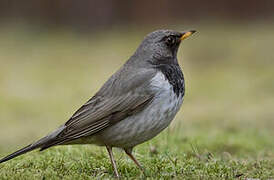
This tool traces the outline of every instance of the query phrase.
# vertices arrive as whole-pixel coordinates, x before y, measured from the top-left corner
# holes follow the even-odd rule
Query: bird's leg
[[[111,146],[107,146],[106,144],[106,148],[107,150],[112,164],[115,174],[116,177],[119,178],[119,174],[117,168],[115,160],[113,155],[112,148]]]
[[[130,149],[124,149],[125,153],[131,158],[129,159],[132,159],[135,164],[139,167],[144,174],[145,174],[145,172],[143,168],[133,155],[132,152],[132,148],[128,148]]]

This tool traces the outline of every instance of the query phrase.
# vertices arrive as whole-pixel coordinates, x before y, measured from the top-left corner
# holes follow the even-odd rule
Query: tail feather
[[[64,129],[64,126],[61,126],[55,131],[43,138],[34,143],[27,146],[7,156],[2,159],[0,159],[0,163],[2,163],[14,158],[30,151],[34,150],[38,148],[42,148],[40,149],[43,150],[55,145],[61,144],[61,142],[56,139],[57,135]]]
[[[7,156],[0,160],[0,163],[2,163],[9,160],[14,158],[18,156],[33,150],[39,147],[40,146],[33,146],[33,144],[31,144],[27,146]]]
[[[41,145],[40,151],[43,151],[53,146],[59,145],[64,143],[67,141],[65,140],[56,140],[58,141],[53,141],[43,145],[42,147]]]

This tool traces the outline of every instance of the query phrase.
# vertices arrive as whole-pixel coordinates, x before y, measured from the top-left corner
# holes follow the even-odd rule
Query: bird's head
[[[171,30],[157,30],[147,35],[141,44],[136,52],[139,55],[147,59],[168,59],[172,59],[176,58],[179,45],[180,45],[181,41],[192,35],[192,34],[196,32],[195,30],[188,31],[184,32],[178,32]]]

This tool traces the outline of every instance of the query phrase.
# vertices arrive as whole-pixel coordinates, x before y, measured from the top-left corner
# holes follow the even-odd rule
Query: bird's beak
[[[192,34],[196,32],[196,30],[190,30],[192,31],[184,32],[183,32],[181,37],[180,38],[181,41],[192,35]]]

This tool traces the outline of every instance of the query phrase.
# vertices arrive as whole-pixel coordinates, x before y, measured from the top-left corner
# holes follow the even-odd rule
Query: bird
[[[195,30],[185,31],[184,32],[171,30],[157,30],[146,35],[144,39],[134,53],[103,85],[95,95],[91,98],[74,113],[69,120],[55,130],[44,137],[13,153],[1,159],[0,164],[35,149],[42,151],[54,146],[61,145],[84,144],[93,144],[106,147],[114,172],[116,177],[120,177],[114,157],[112,149],[117,147],[123,150],[144,173],[144,169],[133,155],[133,148],[138,145],[151,139],[167,128],[182,105],[185,93],[185,79],[177,58],[178,48],[182,41],[196,32]]]

